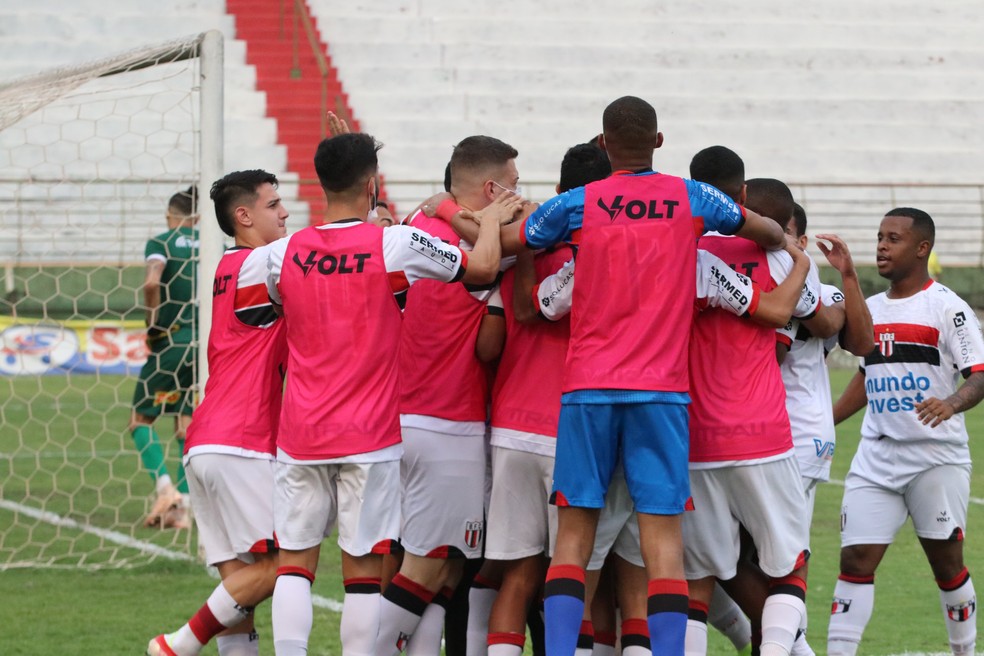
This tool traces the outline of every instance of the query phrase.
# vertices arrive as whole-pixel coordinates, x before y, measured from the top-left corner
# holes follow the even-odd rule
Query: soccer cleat
[[[144,521],[144,526],[148,527],[159,526],[163,528],[167,528],[167,526],[162,524],[165,520],[168,513],[180,507],[182,502],[182,495],[172,488],[158,494],[150,512]]]
[[[178,656],[178,654],[171,649],[167,642],[165,635],[159,635],[150,641],[147,647],[146,656]]]
[[[161,528],[188,529],[191,525],[190,514],[189,509],[179,494],[177,502],[165,511],[161,519]]]

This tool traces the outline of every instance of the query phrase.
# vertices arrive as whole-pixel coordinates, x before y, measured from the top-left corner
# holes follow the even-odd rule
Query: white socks
[[[874,577],[857,577],[841,574],[838,578],[834,591],[830,621],[828,631],[828,656],[855,656],[863,633],[873,611],[874,595]]]

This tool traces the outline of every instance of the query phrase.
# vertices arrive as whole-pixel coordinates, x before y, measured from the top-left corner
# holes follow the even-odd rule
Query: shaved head
[[[646,154],[650,157],[660,141],[655,109],[647,102],[635,96],[625,96],[613,101],[603,112],[603,131],[606,149],[611,153],[620,155],[624,153],[633,155]]]

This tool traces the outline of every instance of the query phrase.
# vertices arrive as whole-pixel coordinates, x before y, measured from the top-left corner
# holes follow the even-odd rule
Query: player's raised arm
[[[840,333],[839,342],[842,347],[855,355],[863,357],[874,349],[873,334],[873,322],[861,288],[851,254],[845,242],[835,234],[820,234],[816,236],[818,247],[832,266],[840,272],[842,281],[841,289],[844,297],[845,321]],[[830,242],[829,246],[824,242]]]
[[[522,198],[514,194],[502,194],[483,210],[476,212],[465,211],[465,219],[470,218],[478,223],[479,229],[474,247],[468,254],[468,262],[462,282],[469,284],[487,284],[492,282],[498,274],[501,256],[500,239],[500,227],[511,220],[522,204]]]
[[[778,328],[785,326],[790,320],[800,298],[805,281],[810,268],[810,258],[797,245],[791,237],[786,236],[786,250],[794,260],[794,266],[782,283],[772,290],[768,292],[761,293],[757,307],[751,314],[751,318],[758,323]]]

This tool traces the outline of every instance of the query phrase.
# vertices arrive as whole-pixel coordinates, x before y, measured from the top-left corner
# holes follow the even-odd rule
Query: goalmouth
[[[0,569],[25,566],[84,567],[130,566],[174,554],[186,559],[193,552],[191,532],[142,528],[141,522],[154,489],[127,432],[135,374],[145,359],[143,294],[144,246],[148,238],[166,231],[167,201],[174,193],[195,185],[200,216],[197,279],[198,325],[195,340],[199,345],[195,386],[199,393],[207,376],[206,345],[211,315],[211,281],[225,243],[208,196],[209,187],[223,172],[223,36],[215,30],[76,66],[63,67],[0,84],[0,257],[4,283],[0,312]],[[169,445],[168,463],[173,473],[178,457],[169,417],[161,416],[156,425],[164,443]]]

